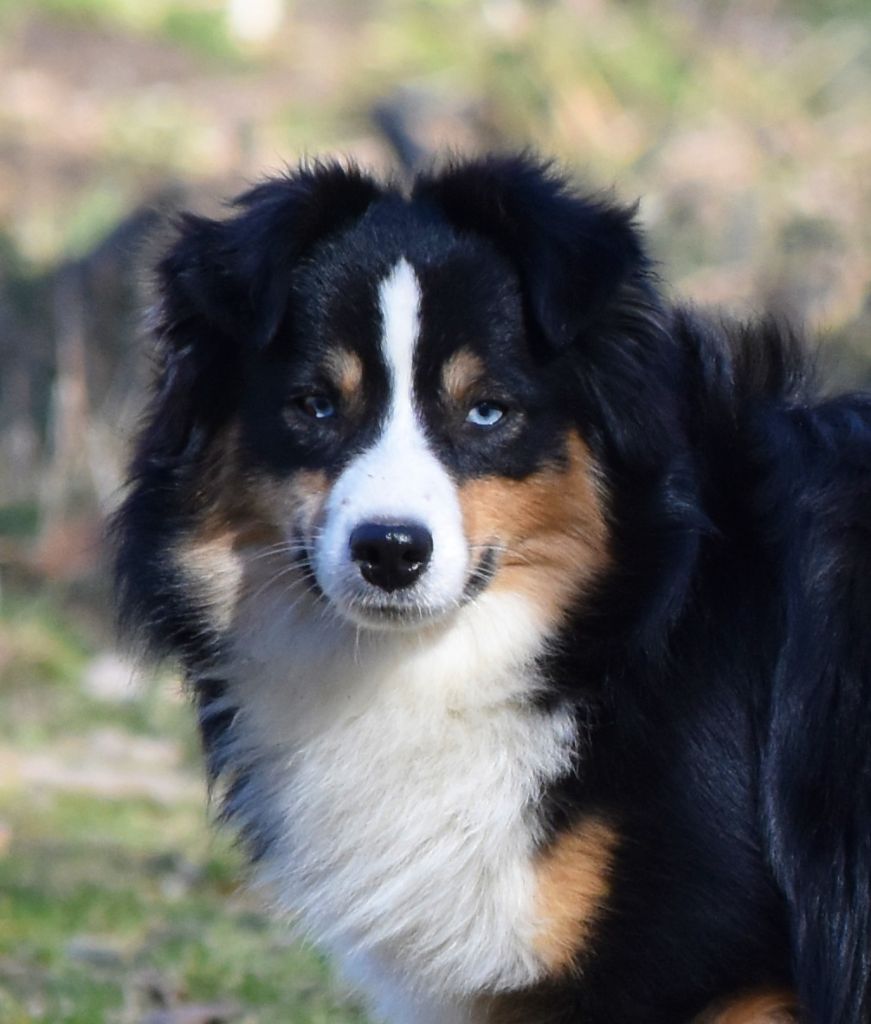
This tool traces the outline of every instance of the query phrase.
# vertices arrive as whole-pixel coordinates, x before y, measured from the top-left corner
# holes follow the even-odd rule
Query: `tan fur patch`
[[[346,407],[353,409],[362,402],[363,365],[357,354],[346,348],[340,347],[329,352],[326,364],[327,371],[340,394]]]
[[[797,1008],[795,998],[790,992],[783,990],[768,990],[745,994],[720,1003],[704,1012],[693,1024],[794,1024],[797,1019]]]
[[[291,523],[297,532],[309,537],[319,524],[329,489],[329,483],[326,473],[320,470],[298,470],[286,479],[277,481],[265,476],[253,479],[248,476],[248,485],[261,515],[285,531]]]
[[[184,535],[175,548],[175,558],[207,606],[213,625],[223,629],[231,625],[241,595],[267,589],[272,579],[288,584],[286,575],[278,576],[292,561],[293,553],[287,547],[286,538],[298,531],[309,537],[322,510],[328,489],[327,475],[318,471],[299,471],[286,480],[276,482],[266,474],[244,469],[239,453],[237,428],[232,427],[213,442],[203,467],[197,496],[202,504],[194,526]]]
[[[474,387],[485,375],[485,367],[481,359],[467,348],[462,348],[452,355],[445,363],[442,372],[442,387],[449,399],[457,403],[461,403],[466,400]]]
[[[555,844],[540,855],[536,868],[537,886],[536,900],[540,925],[534,941],[537,951],[553,976],[570,969],[591,938],[596,919],[606,903],[610,889],[610,870],[618,838],[613,828],[599,818],[589,818],[557,838]]]
[[[586,443],[575,433],[567,440],[568,454],[566,465],[548,467],[520,481],[497,477],[483,477],[469,481],[459,489],[466,533],[472,546],[472,558],[479,558],[487,545],[494,544],[500,551],[499,569],[491,586],[528,594],[552,623],[557,624],[583,590],[608,564],[608,531],[594,462]]]

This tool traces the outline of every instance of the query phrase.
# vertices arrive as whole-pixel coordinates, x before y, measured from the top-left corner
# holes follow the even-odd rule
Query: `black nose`
[[[350,538],[351,557],[359,564],[361,573],[367,581],[387,591],[392,591],[409,586],[415,582],[424,571],[431,557],[433,546],[432,536],[423,526],[409,524],[395,524],[363,523],[354,529]]]

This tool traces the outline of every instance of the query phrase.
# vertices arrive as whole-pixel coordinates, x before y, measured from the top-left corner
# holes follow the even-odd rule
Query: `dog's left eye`
[[[335,417],[337,412],[334,402],[327,396],[323,394],[310,394],[297,399],[296,403],[303,413],[314,419],[326,419]]]
[[[478,427],[492,427],[502,420],[507,410],[504,406],[496,402],[488,401],[481,401],[472,406],[467,415],[466,421]]]

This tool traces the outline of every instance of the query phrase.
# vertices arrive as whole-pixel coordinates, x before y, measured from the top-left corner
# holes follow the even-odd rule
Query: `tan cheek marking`
[[[442,387],[449,399],[459,404],[465,400],[474,386],[485,374],[485,367],[481,359],[469,350],[464,348],[459,350],[450,357],[445,364],[442,371]]]
[[[266,480],[265,474],[246,472],[244,455],[240,452],[238,424],[233,424],[221,435],[213,440],[200,469],[192,498],[198,505],[196,525],[189,536],[190,542],[205,545],[219,542],[234,549],[240,549],[249,544],[267,543],[275,537],[278,521],[270,517],[268,510],[261,502],[262,481]]]
[[[238,453],[235,428],[216,441],[204,464],[197,490],[201,511],[196,524],[177,544],[174,553],[177,564],[198,589],[198,594],[208,607],[212,623],[221,630],[231,626],[242,592],[256,593],[288,563],[287,554],[277,551],[271,557],[263,557],[264,550],[283,541],[291,523],[310,537],[328,494],[328,482],[325,474],[318,471],[299,471],[285,481],[277,481],[265,474],[245,471]]]
[[[203,539],[194,534],[187,537],[176,546],[175,559],[185,577],[195,585],[198,599],[203,602],[208,610],[209,620],[214,627],[224,630],[232,624],[243,576],[243,562],[226,538],[218,537]]]
[[[723,1002],[705,1012],[695,1020],[693,1024],[794,1024],[797,1020],[797,1007],[795,998],[789,991],[779,989],[745,994],[730,1001]]]
[[[597,917],[605,905],[610,891],[610,871],[618,839],[615,830],[599,818],[590,818],[557,838],[554,845],[542,853],[536,866],[536,904],[540,924],[534,941],[537,952],[551,973],[558,974],[570,969],[591,939]]]
[[[320,524],[330,487],[326,473],[319,470],[299,470],[287,479],[277,481],[264,476],[249,485],[255,496],[256,503],[271,523],[281,524],[275,528],[283,535],[290,524],[296,532],[301,532],[306,539],[310,540],[313,532]]]
[[[352,410],[358,408],[362,400],[363,365],[357,354],[346,348],[339,348],[330,352],[327,359],[327,370],[339,391],[346,406]]]
[[[493,586],[527,593],[550,621],[559,621],[588,583],[601,573],[608,561],[608,532],[596,466],[587,445],[576,433],[568,437],[568,465],[547,468],[520,481],[488,476],[470,481],[459,489],[466,534],[473,546],[472,557],[479,557],[484,546],[493,542],[504,547]]]

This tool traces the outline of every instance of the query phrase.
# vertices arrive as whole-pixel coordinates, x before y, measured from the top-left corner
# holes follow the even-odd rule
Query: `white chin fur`
[[[442,622],[457,611],[457,606],[453,604],[444,608],[439,608],[394,604],[381,607],[354,603],[341,604],[334,602],[335,609],[354,626],[381,632],[414,632]]]
[[[538,709],[530,700],[540,684],[535,665],[546,644],[544,625],[535,607],[517,594],[486,592],[439,627],[409,636],[354,632],[301,607],[282,620],[255,608],[236,656],[227,667],[234,703],[240,708],[231,757],[257,765],[239,798],[238,819],[274,837],[258,871],[279,906],[297,919],[310,936],[337,955],[351,977],[362,984],[388,1019],[405,1024],[456,1018],[397,1010],[405,1001],[457,1005],[475,993],[505,991],[534,984],[545,972],[534,943],[537,922],[533,862],[538,834],[535,812],[543,787],[570,769],[575,753],[575,732],[568,714]]]

